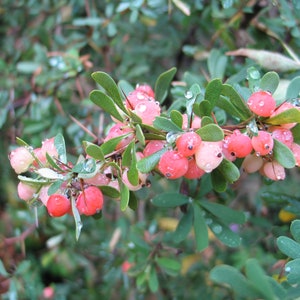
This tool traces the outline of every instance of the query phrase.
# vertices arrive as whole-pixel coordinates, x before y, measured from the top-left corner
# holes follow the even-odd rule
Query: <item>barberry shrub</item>
[[[44,142],[40,148],[34,149],[19,137],[17,141],[20,146],[10,154],[11,166],[16,172],[21,183],[19,187],[20,198],[26,200],[28,204],[43,203],[47,208],[50,216],[56,217],[75,218],[76,238],[79,239],[83,222],[80,217],[101,217],[101,211],[111,199],[116,199],[121,211],[129,209],[136,210],[140,202],[135,192],[141,189],[151,189],[151,182],[161,180],[166,188],[170,182],[176,182],[173,188],[152,196],[151,205],[160,208],[180,208],[181,216],[171,234],[172,243],[177,245],[187,238],[193,229],[195,251],[203,251],[208,245],[211,234],[228,247],[236,247],[240,245],[241,239],[235,227],[245,223],[246,219],[244,212],[234,210],[228,206],[216,201],[217,196],[225,192],[240,179],[242,174],[257,172],[267,180],[273,181],[284,180],[287,170],[299,166],[300,122],[300,110],[296,100],[300,89],[293,84],[284,100],[278,103],[274,95],[279,83],[279,76],[274,72],[269,72],[254,83],[244,80],[244,87],[238,91],[231,85],[214,78],[204,87],[194,82],[184,87],[180,106],[173,105],[170,109],[166,108],[169,87],[177,70],[173,68],[158,76],[154,89],[147,85],[139,85],[128,90],[127,83],[127,93],[105,72],[94,72],[91,77],[101,86],[101,90],[93,90],[90,94],[90,100],[97,106],[110,115],[113,121],[107,134],[98,142],[83,141],[83,150],[81,155],[71,162],[67,153],[64,138],[60,133]],[[135,255],[125,272],[137,278],[138,284],[142,287],[148,285],[152,292],[158,289],[157,271],[162,270],[171,273],[180,269],[176,260],[162,257],[164,248],[160,245],[154,252],[148,253],[149,261],[140,260]],[[212,276],[215,281],[219,280],[219,272],[232,270],[214,269]],[[256,290],[251,289],[255,297],[263,297]],[[255,262],[251,261],[248,268],[257,268]]]

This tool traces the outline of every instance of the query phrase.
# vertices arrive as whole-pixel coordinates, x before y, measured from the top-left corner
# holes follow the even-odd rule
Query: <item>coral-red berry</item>
[[[196,133],[194,132],[187,132],[183,134],[176,140],[176,144],[178,152],[187,157],[193,155],[196,151],[197,149],[200,145],[202,141],[201,137]]]
[[[70,211],[71,207],[70,200],[64,196],[60,194],[52,194],[49,198],[47,202],[47,209],[50,216],[55,217],[60,217],[66,214]]]
[[[270,133],[269,133],[265,131],[259,131],[257,136],[253,136],[251,140],[253,148],[256,152],[257,155],[266,155],[270,153],[273,149],[274,143],[274,141]]]
[[[249,98],[247,102],[248,105],[251,111],[255,113],[256,115],[264,117],[269,117],[274,111],[276,107],[276,102],[271,93],[264,91],[257,91],[259,92],[254,92]]]

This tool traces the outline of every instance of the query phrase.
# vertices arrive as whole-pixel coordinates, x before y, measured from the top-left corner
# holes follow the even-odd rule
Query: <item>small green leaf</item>
[[[164,148],[160,150],[149,156],[144,158],[137,162],[137,167],[140,172],[144,173],[148,173],[153,170],[159,161],[161,157],[162,154],[167,151],[167,148]]]
[[[292,108],[287,110],[286,110],[275,116],[267,119],[265,122],[272,125],[278,125],[290,123],[294,123],[295,122],[300,123],[300,111],[296,108]]]
[[[181,127],[177,126],[173,121],[165,117],[156,117],[153,123],[153,126],[158,129],[168,132],[170,131],[177,132],[181,132],[183,131]]]
[[[93,90],[90,94],[89,96],[91,101],[96,105],[109,114],[121,122],[123,122],[123,118],[117,109],[114,102],[111,97],[108,96],[103,92],[99,90]]]
[[[187,210],[187,211],[182,217],[179,222],[175,231],[173,234],[173,240],[175,243],[179,243],[183,241],[187,236],[191,230],[193,225],[193,210],[190,206]]]
[[[117,105],[120,109],[126,113],[127,113],[127,111],[124,105],[118,88],[115,82],[107,73],[98,71],[100,72],[95,72],[91,75],[94,80],[101,86],[105,89],[107,93]]]
[[[285,99],[290,100],[295,99],[299,97],[300,89],[300,76],[296,76],[298,77],[293,78],[289,84],[288,89],[287,87]]]
[[[214,169],[211,174],[211,178],[213,189],[218,192],[221,193],[225,191],[226,191],[227,185],[227,181],[221,172],[217,169]]]
[[[156,271],[154,267],[152,267],[149,274],[148,283],[150,291],[153,293],[157,292],[158,288],[159,288],[159,284],[158,277]]]
[[[224,136],[224,132],[223,131],[218,125],[214,124],[207,124],[207,125],[202,127],[196,131],[197,135],[198,133],[202,139],[202,140],[207,141],[219,141],[223,140]]]
[[[226,180],[227,182],[232,183],[239,179],[240,175],[240,172],[236,165],[230,161],[224,158],[221,163],[218,167],[218,169],[222,174]]]
[[[300,282],[300,257],[289,262],[285,265],[285,269],[287,274],[287,279],[290,284],[299,284]]]
[[[110,186],[106,185],[104,186],[99,186],[99,187],[103,194],[109,197],[114,198],[119,198],[120,196],[120,192],[116,189]]]
[[[176,272],[179,272],[181,268],[181,263],[177,260],[167,257],[156,257],[155,261],[156,261],[159,266],[163,269],[168,269],[172,270]]]
[[[127,137],[128,137],[133,134],[132,133],[128,133],[128,134],[123,135],[110,139],[101,145],[100,148],[103,154],[103,155],[107,155],[115,151],[117,145],[123,140]]]
[[[294,141],[295,143],[300,144],[300,124],[297,124],[296,126],[291,129],[294,139]]]
[[[264,299],[268,300],[272,300],[276,299],[275,295],[267,279],[267,277],[263,270],[258,263],[256,259],[248,259],[246,263],[246,273],[247,277],[253,284],[257,290],[259,290]]]
[[[158,78],[155,84],[155,100],[161,103],[166,99],[169,87],[173,79],[173,78],[177,71],[177,69],[173,67],[173,68],[170,69],[161,74]]]
[[[101,149],[98,145],[88,142],[85,141],[84,144],[85,150],[88,155],[97,160],[104,161],[105,159],[104,155]]]
[[[129,202],[128,206],[133,210],[136,211],[138,207],[138,198],[137,198],[135,193],[131,191],[130,190]]]
[[[55,136],[54,140],[54,144],[56,149],[58,153],[59,160],[63,163],[65,164],[67,163],[67,159],[66,148],[65,141],[63,135],[60,133],[59,133]]]
[[[267,73],[261,78],[260,85],[260,87],[262,90],[270,92],[272,94],[275,92],[279,84],[280,79],[277,73],[272,71]]]
[[[193,224],[195,236],[196,246],[197,251],[201,251],[208,247],[209,240],[208,237],[208,231],[207,226],[205,220],[203,216],[203,211],[199,206],[198,204],[194,203],[193,202],[194,216]]]
[[[213,268],[210,273],[210,279],[215,282],[221,284],[228,285],[234,292],[238,296],[245,298],[257,299],[260,295],[247,279],[234,267],[227,265],[220,265]]]
[[[77,241],[78,241],[83,225],[81,220],[80,215],[76,206],[75,198],[73,197],[71,197],[71,206],[74,219],[75,223],[75,236]]]
[[[209,101],[205,100],[204,100],[199,103],[199,109],[200,117],[209,116],[210,116],[212,111],[213,107]]]
[[[127,209],[129,202],[129,190],[127,186],[126,185],[119,182],[120,186],[120,191],[121,195],[120,206],[121,210],[124,211]]]
[[[176,110],[172,110],[170,113],[170,117],[172,122],[178,126],[180,128],[182,128],[183,120],[182,114],[178,111]]]
[[[145,146],[146,143],[144,134],[140,125],[141,124],[136,124],[136,128],[135,126],[136,132],[136,137],[139,142],[140,142],[142,146]]]
[[[212,118],[207,116],[205,116],[201,118],[201,126],[204,127],[209,124],[214,124],[214,122]]]
[[[277,245],[280,251],[289,257],[294,259],[299,258],[300,258],[300,244],[288,237],[282,236],[281,236],[277,238]]]
[[[43,185],[49,185],[51,182],[48,180],[44,178],[42,179],[36,179],[28,177],[22,175],[18,175],[18,179],[22,182],[28,184],[28,185],[37,186],[37,187]]]
[[[178,193],[170,192],[168,193],[162,193],[157,195],[153,198],[151,199],[151,203],[156,206],[161,207],[175,207],[183,205],[188,203],[190,198],[185,195]]]
[[[249,118],[252,114],[248,107],[246,103],[232,86],[228,84],[223,84],[221,94],[229,99],[229,100],[233,105],[238,112],[241,119],[241,120],[245,120]]]
[[[16,137],[16,142],[19,146],[30,147],[25,141],[18,137]]]
[[[135,145],[134,141],[131,141],[127,146],[124,152],[123,151],[122,160],[122,166],[126,167],[130,167],[133,157],[133,149]]]
[[[275,159],[278,163],[279,163],[285,168],[291,168],[295,167],[296,161],[293,152],[284,144],[275,139],[274,140],[273,154]]]
[[[234,210],[227,206],[221,204],[205,201],[201,201],[200,204],[202,207],[221,220],[227,224],[233,224],[231,223],[241,224],[245,223],[246,220],[245,215],[243,212]]]
[[[222,90],[222,83],[220,79],[215,79],[211,81],[210,81],[206,87],[205,94],[204,98],[210,102],[211,106],[211,108],[215,107],[216,103],[216,102],[219,98]]]
[[[295,220],[291,222],[290,230],[292,235],[295,240],[296,241],[300,243],[300,220]]]

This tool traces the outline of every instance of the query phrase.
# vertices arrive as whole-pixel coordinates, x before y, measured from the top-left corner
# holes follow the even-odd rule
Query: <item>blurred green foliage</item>
[[[277,93],[285,94],[286,82],[299,75],[299,61],[295,54],[300,51],[300,9],[298,1],[280,0],[275,1],[201,0],[150,0],[114,1],[70,0],[50,1],[22,0],[18,1],[2,0],[0,7],[0,148],[1,181],[0,185],[1,229],[0,252],[2,263],[0,267],[0,291],[5,299],[45,299],[44,288],[51,285],[55,292],[54,299],[187,299],[228,299],[249,299],[282,295],[281,290],[268,279],[260,281],[268,287],[265,291],[259,289],[246,294],[240,289],[227,289],[218,277],[222,269],[212,269],[218,264],[224,263],[233,267],[235,276],[246,269],[247,284],[255,282],[252,272],[259,274],[258,278],[273,277],[279,281],[285,279],[284,267],[287,251],[279,252],[276,242],[277,237],[289,234],[289,225],[277,216],[281,208],[300,216],[299,170],[289,171],[287,181],[271,183],[254,175],[244,178],[229,191],[211,195],[222,203],[245,212],[247,216],[247,223],[236,228],[242,239],[239,248],[227,248],[211,234],[208,249],[196,255],[193,239],[188,238],[178,243],[173,241],[176,220],[183,214],[178,210],[154,207],[148,200],[161,192],[177,188],[176,183],[152,178],[152,188],[137,192],[139,207],[137,212],[127,211],[121,214],[118,202],[108,201],[102,219],[85,218],[80,239],[76,243],[72,218],[50,219],[43,207],[30,209],[18,199],[16,191],[16,177],[12,174],[7,157],[10,150],[16,146],[16,137],[21,137],[34,147],[38,147],[43,139],[63,132],[70,155],[75,156],[82,152],[82,140],[102,140],[111,119],[88,99],[90,91],[96,87],[90,75],[94,71],[105,71],[118,81],[123,80],[132,84],[147,82],[153,85],[159,74],[173,67],[177,68],[176,81],[186,83],[189,88],[195,83],[205,86],[208,80],[219,77],[233,84],[238,83],[247,76],[247,69],[251,66],[263,72],[272,70],[273,64],[260,65],[259,52],[254,55],[224,55],[229,51],[244,48],[273,51],[293,59],[294,69],[279,71],[281,79]],[[186,89],[179,84],[173,86],[165,104],[178,110]],[[288,300],[300,296],[298,285],[283,296]],[[124,260],[133,263],[134,267],[127,273],[121,271]],[[292,287],[286,280],[283,285],[287,290]],[[82,124],[91,134],[78,125]],[[33,226],[38,219],[38,227]]]

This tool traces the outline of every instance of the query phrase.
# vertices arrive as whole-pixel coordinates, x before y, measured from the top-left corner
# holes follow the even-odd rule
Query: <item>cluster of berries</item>
[[[72,214],[70,195],[71,191],[76,198],[76,206],[79,213],[86,215],[94,215],[102,209],[103,203],[103,195],[100,189],[95,186],[84,184],[82,184],[82,188],[76,188],[76,185],[70,186],[66,183],[63,183],[58,191],[51,195],[48,194],[49,186],[51,182],[45,182],[45,185],[32,184],[20,181],[17,189],[19,198],[26,201],[29,201],[37,198],[45,205],[50,216],[55,217],[60,217],[66,214]],[[40,148],[33,149],[23,146],[13,150],[10,154],[10,162],[12,167],[18,175],[28,171],[38,173],[42,173],[41,170],[45,170],[50,167],[47,159],[47,155],[54,159],[58,159],[58,153],[54,144],[54,138],[44,140]],[[72,167],[71,162],[68,165],[60,164],[62,177],[70,171]]]
[[[169,179],[176,179],[182,177],[189,179],[197,179],[217,168],[225,158],[231,162],[239,158],[243,159],[242,168],[249,173],[258,171],[263,175],[273,180],[281,180],[285,178],[285,170],[275,158],[273,154],[274,140],[278,140],[289,148],[294,155],[297,167],[300,165],[300,145],[294,142],[292,129],[297,123],[290,123],[277,126],[266,125],[263,119],[273,117],[284,111],[295,107],[292,103],[286,102],[276,107],[276,102],[270,93],[263,91],[253,92],[248,100],[247,104],[258,124],[258,131],[257,135],[248,132],[246,124],[242,131],[237,127],[231,131],[224,129],[225,137],[222,141],[204,141],[198,133],[201,126],[201,118],[193,114],[188,122],[188,114],[182,114],[182,132],[177,134],[177,138],[171,142],[164,140],[149,140],[143,148],[134,153],[136,162],[165,148],[154,170]],[[103,195],[99,187],[106,185],[120,191],[120,184],[125,184],[131,192],[138,190],[147,184],[148,174],[138,171],[138,183],[133,185],[129,177],[130,168],[122,165],[122,155],[131,141],[137,142],[134,125],[128,116],[124,116],[123,122],[116,120],[105,138],[104,143],[116,137],[123,137],[118,143],[111,155],[106,155],[104,162],[95,161],[101,165],[98,172],[91,177],[75,178],[71,163],[63,164],[59,161],[59,156],[54,142],[54,138],[45,140],[40,148],[20,147],[10,153],[10,163],[17,174],[31,171],[43,176],[41,169],[51,169],[50,158],[60,164],[60,173],[64,182],[54,194],[48,195],[50,181],[38,187],[21,181],[18,186],[18,193],[20,198],[25,200],[38,199],[46,206],[50,215],[54,217],[58,217],[72,212],[71,199],[75,199],[76,208],[80,214],[89,215],[95,214],[101,210],[103,205]],[[153,126],[154,119],[161,114],[161,107],[155,99],[155,93],[149,85],[144,84],[136,87],[125,99],[124,104],[129,113],[133,113],[141,119],[143,124]],[[112,167],[111,162],[118,162],[118,172]],[[85,160],[91,159],[88,155]]]

